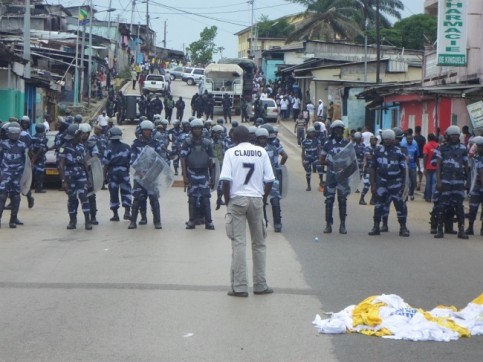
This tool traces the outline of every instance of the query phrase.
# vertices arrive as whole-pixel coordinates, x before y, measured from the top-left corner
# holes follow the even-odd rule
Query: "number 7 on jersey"
[[[244,185],[247,185],[249,182],[254,172],[255,168],[255,164],[253,163],[243,163],[243,168],[248,168],[248,170],[244,183]]]

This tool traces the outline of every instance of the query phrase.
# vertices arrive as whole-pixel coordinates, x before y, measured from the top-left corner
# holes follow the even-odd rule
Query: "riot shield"
[[[288,193],[289,183],[289,174],[286,165],[280,165],[278,169],[277,170],[277,177],[279,181],[279,185],[280,195],[283,200],[287,195]]]
[[[26,196],[29,192],[31,187],[32,179],[32,167],[30,159],[27,152],[25,154],[25,164],[23,173],[21,177],[20,183],[21,191],[22,195]]]
[[[102,165],[100,160],[96,157],[92,157],[87,161],[88,169],[87,171],[90,187],[87,195],[90,196],[101,190],[104,182],[104,177]]]
[[[211,186],[212,190],[216,190],[218,186],[219,182],[220,172],[220,164],[218,159],[216,158],[212,158],[212,165],[210,170],[210,174],[212,179],[212,184]]]
[[[158,155],[153,148],[146,145],[131,167],[135,170],[134,177],[135,181],[137,182],[151,194],[158,196],[163,195],[172,184],[174,181],[174,175],[167,162]]]
[[[333,156],[332,160],[333,164],[333,168],[336,176],[337,183],[343,185],[347,185],[351,193],[356,191],[361,181],[359,171],[355,149],[353,144],[349,143],[342,151]]]

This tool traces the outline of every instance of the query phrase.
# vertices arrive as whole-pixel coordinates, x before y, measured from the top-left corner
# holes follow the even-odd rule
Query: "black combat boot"
[[[406,218],[400,218],[399,221],[400,227],[399,236],[404,237],[409,237],[410,235],[410,233],[408,229],[407,230],[406,222]]]
[[[307,186],[306,191],[311,191],[311,179],[310,177],[306,177],[307,182]]]
[[[139,208],[139,201],[136,199],[134,199],[132,204],[131,211],[131,216],[130,223],[128,227],[128,229],[136,229],[137,227],[137,219]]]
[[[436,233],[434,236],[434,238],[443,238],[444,236],[444,215],[442,212],[438,212],[437,217],[437,228]]]
[[[387,232],[389,231],[388,226],[388,216],[383,216],[382,221],[382,227],[380,228],[380,232]]]
[[[123,220],[129,220],[131,219],[130,208],[131,207],[127,206],[123,208],[125,209],[125,211],[123,216]]]
[[[474,235],[474,220],[469,220],[469,224],[468,227],[465,232],[467,236],[468,235]]]
[[[438,220],[436,211],[433,209],[434,210],[430,212],[430,233],[434,235],[435,233],[436,235],[437,231]]]
[[[28,203],[28,207],[29,209],[34,207],[34,199],[31,195],[31,191],[28,191],[30,192],[26,195],[27,197]]]
[[[327,233],[332,233],[332,229],[333,219],[332,214],[333,216],[333,203],[331,202],[327,203],[326,204],[325,210],[326,214],[326,226],[322,233],[324,233],[329,234]]]
[[[141,217],[141,218],[139,222],[139,225],[146,225],[147,223],[147,214],[146,210],[142,210],[140,211]]]
[[[96,212],[91,212],[90,217],[90,221],[92,225],[98,225],[99,223],[97,219],[96,218]]]
[[[469,239],[468,235],[465,232],[464,228],[464,224],[462,224],[458,226],[458,232],[457,237],[460,239]]]
[[[362,192],[359,202],[360,205],[367,205],[367,203],[364,198],[365,198],[365,194],[363,193]]]
[[[213,230],[215,229],[214,225],[212,221],[211,212],[211,208],[210,199],[208,198],[203,198],[202,201],[202,205],[205,222],[205,229],[209,230]]]
[[[46,191],[47,190],[43,189],[44,181],[44,175],[42,174],[38,174],[37,176],[36,174],[35,187],[35,193],[46,193]]]
[[[380,235],[380,220],[376,220],[375,216],[374,218],[374,224],[372,229],[368,234],[368,235],[373,236]]]
[[[189,197],[188,203],[189,205],[189,219],[187,223],[186,224],[186,229],[194,229],[195,227],[196,207],[196,201],[194,197]]]
[[[20,204],[20,196],[19,194],[17,195],[11,196],[11,215],[9,225],[10,228],[16,228],[17,226],[16,222]]]
[[[69,230],[76,229],[77,219],[77,215],[74,213],[69,213],[69,218],[70,220],[68,226],[67,224],[67,229]]]
[[[375,205],[375,200],[374,195],[372,195],[369,203],[371,205]]]
[[[154,228],[157,229],[162,229],[161,218],[160,205],[158,199],[154,199],[156,200],[151,200],[151,207],[153,215],[153,220]]]
[[[444,224],[444,230],[445,234],[450,234],[454,235],[458,233],[454,229],[454,218],[455,214],[453,210],[449,210],[445,215]]]
[[[120,221],[120,219],[118,213],[118,209],[116,208],[114,209],[112,209],[113,215],[110,219],[110,221]]]
[[[0,192],[0,228],[1,226],[1,219],[3,214],[4,208],[5,210],[5,205],[7,197],[7,194],[4,192]]]
[[[282,228],[281,218],[281,214],[280,199],[274,198],[272,198],[271,201],[274,226],[274,231],[277,232],[281,232]]]
[[[344,199],[340,199],[338,200],[339,206],[339,212],[340,222],[339,233],[342,234],[347,234],[347,232],[345,224],[347,213],[346,214],[347,208],[346,200]]]
[[[84,212],[85,222],[85,230],[92,230],[92,224],[90,218],[90,213],[88,212]]]

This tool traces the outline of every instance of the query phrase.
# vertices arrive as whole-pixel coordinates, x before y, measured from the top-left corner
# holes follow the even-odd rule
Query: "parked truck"
[[[252,101],[253,85],[253,81],[256,70],[256,66],[254,62],[249,59],[239,58],[223,58],[216,64],[210,64],[205,69],[205,79],[200,85],[200,92],[203,93],[205,89],[214,95],[215,101],[215,106],[222,107],[221,101],[224,93],[227,93],[232,101],[232,107],[236,115],[240,115],[243,104],[246,103],[249,109]]]
[[[200,85],[200,91],[202,94],[206,90],[213,95],[215,102],[215,108],[222,108],[222,103],[223,95],[227,93],[232,102],[232,110],[234,110],[237,115],[241,113],[241,98],[243,94],[243,69],[236,64],[220,64],[214,63],[208,65],[205,69],[205,75],[204,79]]]

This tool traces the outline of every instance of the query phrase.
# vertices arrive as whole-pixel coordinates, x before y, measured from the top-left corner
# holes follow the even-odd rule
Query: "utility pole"
[[[79,96],[79,59],[78,61],[79,53],[79,24],[80,20],[78,16],[77,32],[76,35],[76,44],[75,65],[75,69],[74,90],[74,106],[76,107],[78,106]],[[79,9],[79,14],[80,12],[80,6]]]
[[[90,4],[89,5],[90,9],[89,22],[89,45],[88,66],[88,85],[87,83],[88,89],[88,108],[90,107],[91,89],[92,81],[91,83],[92,63],[92,51],[93,53],[92,44],[92,33],[93,11],[93,7],[92,0],[90,0]]]
[[[82,102],[84,95],[84,84],[85,70],[84,65],[85,45],[85,44],[86,22],[84,21],[82,29],[82,33],[81,52],[81,57],[80,61],[81,63],[80,67],[81,71],[81,80],[80,89],[79,96],[80,94],[80,99]]]
[[[111,24],[111,11],[108,11],[108,35],[107,37],[110,41],[111,37],[111,30],[110,32]],[[112,0],[109,0],[109,8],[107,9],[111,10],[112,8]]]
[[[133,27],[134,12],[136,1],[137,0],[133,0],[132,5],[131,17],[130,28],[130,34],[132,33]]]
[[[165,20],[164,23],[164,35],[163,42],[163,46],[166,50],[166,42],[167,26],[167,20]]]
[[[376,0],[376,51],[377,55],[376,60],[376,84],[380,84],[380,53],[381,49],[380,28],[380,0]]]
[[[31,75],[30,52],[30,0],[25,0],[25,5],[24,20],[23,18],[24,23],[23,46],[23,57],[28,61],[24,67],[24,78],[30,79]]]
[[[149,0],[146,0],[146,39],[148,38],[147,36],[149,32],[149,22],[150,18],[149,13]],[[152,42],[151,36],[149,36],[147,47],[148,51],[148,55],[149,54],[151,50],[151,46]]]

